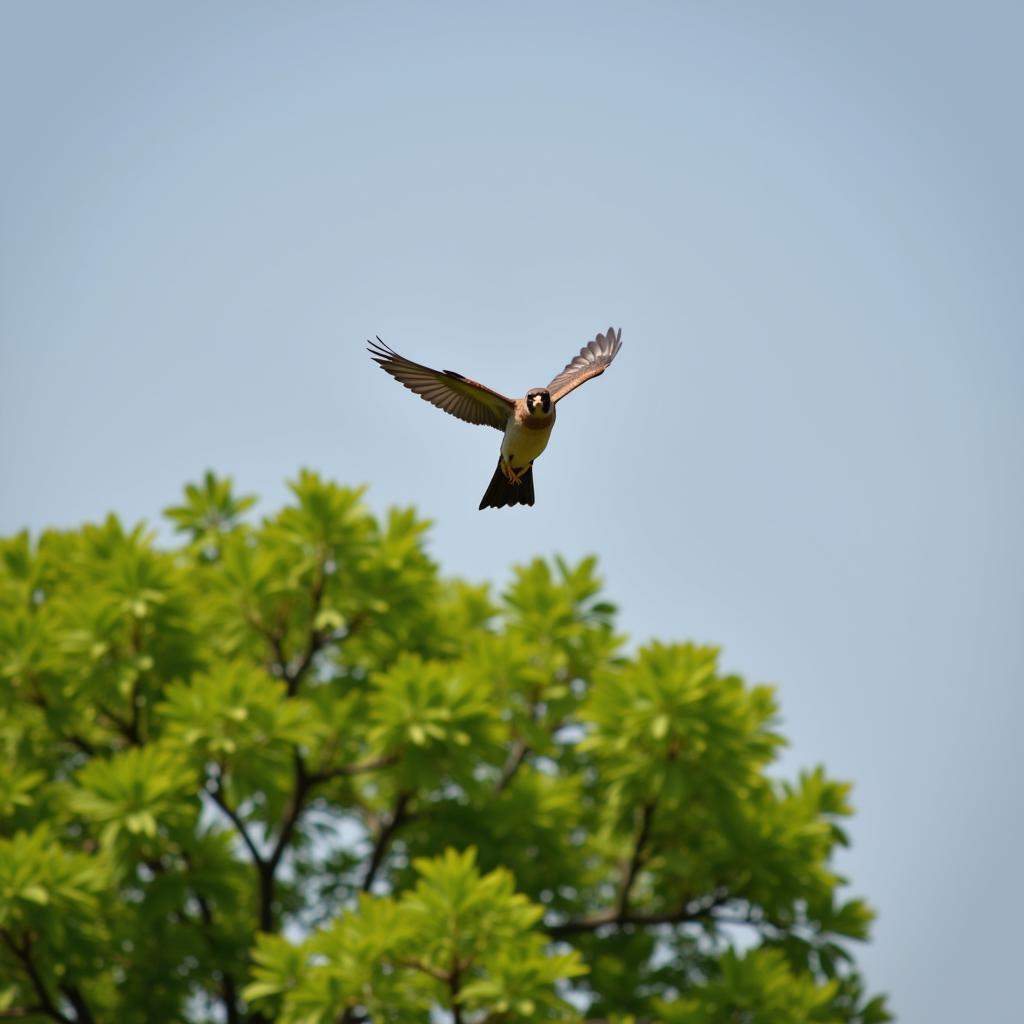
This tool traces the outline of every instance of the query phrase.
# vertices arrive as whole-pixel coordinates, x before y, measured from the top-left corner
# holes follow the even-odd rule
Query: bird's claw
[[[503,459],[501,462],[502,471],[506,478],[509,482],[517,485],[521,483],[521,478],[520,474],[517,474],[510,464]]]

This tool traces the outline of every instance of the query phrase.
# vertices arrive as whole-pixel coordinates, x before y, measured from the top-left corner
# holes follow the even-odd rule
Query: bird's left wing
[[[610,327],[605,334],[598,334],[596,338],[581,349],[580,353],[552,380],[548,386],[552,402],[557,402],[586,381],[603,373],[613,360],[621,347],[621,329],[617,330]]]
[[[406,359],[382,342],[378,336],[376,343],[369,342],[368,347],[372,357],[381,367],[407,388],[435,406],[467,422],[491,426],[503,431],[515,405],[514,401],[454,371],[438,371]]]

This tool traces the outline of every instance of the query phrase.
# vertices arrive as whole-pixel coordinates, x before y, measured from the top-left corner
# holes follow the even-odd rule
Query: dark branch
[[[434,979],[443,983],[448,983],[450,979],[449,974],[441,969],[433,966],[416,957],[404,957],[396,960],[399,965],[405,967],[418,971],[425,974]]]
[[[451,972],[448,978],[449,996],[453,1018],[453,1024],[464,1024],[462,1006],[460,1000],[461,978],[461,973],[458,964],[453,964]]]
[[[294,776],[294,790],[286,808],[273,849],[267,861],[272,870],[276,869],[293,835],[310,789],[319,781],[306,773],[304,760],[296,750],[293,754]]]
[[[70,743],[83,753],[90,756],[94,754],[96,749],[94,745],[78,734],[72,733],[64,733],[51,721],[50,726],[61,739]],[[33,673],[27,677],[31,687],[29,696],[32,703],[36,706],[46,715],[50,715],[50,705],[41,688],[37,675]]]
[[[239,1024],[241,1017],[238,1006],[237,984],[232,974],[226,971],[221,971],[220,976],[222,1001],[224,1005],[227,1024]]]
[[[142,699],[140,678],[136,678],[132,685],[130,696],[130,705],[131,717],[128,723],[126,736],[133,745],[138,745],[142,742],[140,730],[142,706]]]
[[[32,957],[30,944],[27,938],[23,944],[18,944],[10,933],[5,930],[0,930],[0,934],[5,944],[22,965],[30,981],[38,999],[40,1012],[63,1024],[76,1024],[76,1022],[62,1013],[49,993]]]
[[[521,738],[517,738],[501,772],[500,776],[495,786],[495,794],[500,794],[510,783],[522,764],[529,750],[528,744]]]
[[[391,815],[387,822],[378,826],[375,840],[369,863],[361,887],[362,891],[368,892],[372,886],[384,859],[389,844],[394,834],[409,818],[408,807],[412,795],[407,792],[401,792],[398,796]]]
[[[206,791],[232,822],[249,851],[257,871],[259,882],[259,925],[262,931],[274,930],[274,904],[277,870],[294,836],[311,791],[318,785],[333,778],[372,772],[398,762],[398,755],[388,755],[366,761],[311,773],[307,769],[303,758],[296,749],[293,753],[294,773],[294,787],[277,830],[276,838],[268,854],[261,853],[240,815],[224,798],[219,777]],[[404,813],[404,802],[397,820],[392,820],[379,838],[374,853],[376,860],[370,864],[375,876],[391,833],[401,824]],[[372,875],[368,874],[372,884]]]
[[[267,638],[272,648],[278,670],[282,676],[285,675],[288,658],[284,649],[282,631],[279,629],[267,634]]]
[[[117,730],[127,741],[133,745],[138,745],[139,739],[134,726],[131,722],[123,720],[102,702],[98,702],[97,706],[106,718],[115,726]]]
[[[611,909],[580,919],[545,926],[547,932],[553,939],[571,935],[593,932],[605,927],[638,926],[650,926],[716,920],[714,910],[730,898],[723,892],[704,900],[690,901],[673,910],[643,913],[627,911],[621,913],[616,909]]]
[[[141,720],[143,701],[141,675],[136,675],[131,688],[130,699],[130,710],[131,716],[128,725],[128,738],[136,746],[142,742],[141,729]],[[142,654],[143,648],[142,626],[139,619],[135,619],[132,628],[131,648],[133,653],[136,657]]]
[[[625,868],[617,902],[616,913],[620,918],[627,913],[631,891],[644,860],[647,841],[649,837],[653,820],[655,801],[653,800],[643,805],[640,826],[635,839],[632,853],[630,859]]]
[[[88,1007],[81,992],[77,986],[66,984],[61,986],[61,991],[75,1009],[77,1024],[95,1024],[95,1019]]]
[[[294,789],[287,805],[270,855],[258,864],[260,884],[260,929],[266,932],[274,931],[274,901],[276,882],[276,872],[298,824],[309,792],[317,781],[307,774],[303,759],[296,749],[293,753],[294,775]]]
[[[265,863],[265,859],[256,846],[244,822],[235,810],[224,800],[221,790],[219,777],[212,786],[207,786],[206,791],[214,801],[232,822],[248,849],[254,863],[259,867]]]
[[[495,786],[495,795],[500,794],[511,782],[520,768],[530,750],[530,746],[520,735],[515,741]],[[529,698],[529,719],[534,724],[538,723],[542,689],[539,684],[532,688]],[[549,730],[552,734],[557,731],[559,724],[554,724]]]
[[[311,605],[308,635],[304,651],[294,669],[289,670],[287,663],[281,656],[280,646],[276,652],[286,683],[288,696],[293,696],[298,690],[302,680],[316,655],[323,646],[330,632],[317,629],[315,624],[322,604],[326,580],[322,561],[318,566],[311,590]]]
[[[239,1024],[240,1017],[237,994],[237,983],[231,972],[222,970],[218,972],[220,976],[221,995],[224,1006],[227,1024]],[[199,890],[193,890],[200,910],[200,914],[203,924],[207,930],[205,936],[211,950],[216,950],[216,941],[213,933],[215,928],[213,911],[207,898]],[[185,850],[184,858],[190,869],[193,867],[193,860]]]
[[[96,747],[90,742],[78,734],[73,733],[61,734],[58,731],[58,736],[68,741],[81,752],[89,756],[93,756],[96,751]]]
[[[311,782],[317,784],[339,777],[348,777],[371,772],[393,765],[398,762],[399,758],[398,754],[390,754],[363,762],[326,769],[312,773],[308,776]]]

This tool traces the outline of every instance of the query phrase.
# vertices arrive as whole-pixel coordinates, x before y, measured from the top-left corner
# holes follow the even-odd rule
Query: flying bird
[[[545,388],[531,388],[523,398],[513,400],[454,371],[438,371],[406,359],[381,341],[367,342],[372,358],[386,371],[407,388],[437,407],[467,422],[491,426],[504,433],[497,467],[478,508],[534,504],[533,463],[546,447],[556,418],[556,404],[584,382],[603,373],[621,348],[621,330],[610,328],[586,345]]]

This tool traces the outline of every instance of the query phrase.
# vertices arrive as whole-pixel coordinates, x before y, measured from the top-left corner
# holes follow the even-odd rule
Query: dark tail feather
[[[534,487],[531,466],[521,475],[519,484],[508,481],[501,468],[501,458],[499,457],[498,465],[478,508],[512,506],[519,504],[534,506]]]

